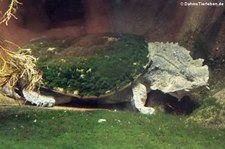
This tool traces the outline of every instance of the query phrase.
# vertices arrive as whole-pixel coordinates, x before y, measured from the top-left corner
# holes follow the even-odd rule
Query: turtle
[[[144,37],[138,35],[121,33],[100,33],[85,35],[80,37],[54,38],[50,38],[34,41],[24,46],[23,49],[32,53],[31,54],[38,58],[37,65],[39,69],[43,72],[43,81],[42,85],[43,91],[50,91],[54,93],[54,97],[41,95],[33,91],[22,90],[24,97],[29,101],[37,105],[50,106],[56,104],[68,102],[61,99],[56,100],[58,95],[63,95],[81,100],[88,101],[94,100],[100,102],[114,103],[124,101],[130,101],[137,110],[144,114],[154,114],[156,110],[152,107],[146,107],[147,94],[152,90],[160,90],[179,98],[185,93],[202,86],[206,86],[208,79],[208,67],[204,65],[202,59],[193,60],[188,51],[176,43],[147,42]]]

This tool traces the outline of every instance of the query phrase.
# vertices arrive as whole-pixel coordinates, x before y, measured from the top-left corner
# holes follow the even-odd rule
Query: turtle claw
[[[55,99],[51,96],[45,96],[33,91],[29,91],[24,89],[23,92],[23,94],[27,102],[28,101],[32,103],[30,104],[35,104],[37,106],[47,107],[51,107],[55,105]]]

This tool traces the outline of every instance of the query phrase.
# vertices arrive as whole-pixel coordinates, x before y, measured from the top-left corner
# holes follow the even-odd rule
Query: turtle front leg
[[[147,91],[146,86],[140,83],[138,83],[132,87],[133,96],[132,100],[131,100],[134,105],[137,109],[139,111],[143,114],[148,114],[150,115],[155,113],[155,109],[151,107],[145,107],[146,99],[147,101]]]

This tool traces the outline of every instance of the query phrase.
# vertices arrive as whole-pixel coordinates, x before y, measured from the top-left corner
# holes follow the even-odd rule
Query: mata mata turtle
[[[145,103],[147,99],[147,93],[151,90],[160,90],[165,93],[168,93],[178,98],[182,97],[185,93],[202,86],[207,85],[208,77],[208,67],[203,65],[203,59],[193,60],[188,51],[177,44],[171,43],[147,43],[143,37],[129,34],[111,33],[104,34],[92,34],[80,37],[57,39],[44,39],[32,42],[22,47],[38,58],[37,65],[43,73],[43,82],[42,86],[45,90],[51,90],[56,93],[54,97],[41,96],[35,92],[23,90],[24,98],[33,103],[38,105],[51,106],[55,104],[57,98],[56,104],[63,103],[62,99],[58,99],[56,95],[62,94],[82,100],[93,100],[101,102],[114,103],[128,100],[131,101],[136,109],[145,114],[152,114],[155,110],[151,107],[146,107]]]

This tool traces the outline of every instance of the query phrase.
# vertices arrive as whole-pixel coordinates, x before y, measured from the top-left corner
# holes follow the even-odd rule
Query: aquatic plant
[[[88,95],[88,96],[92,95],[97,96],[115,91],[121,87],[126,85],[137,77],[144,69],[144,67],[148,61],[147,55],[148,53],[147,43],[143,37],[127,34],[108,34],[97,37],[103,44],[94,44],[88,47],[74,46],[70,46],[71,44],[67,46],[61,42],[61,44],[57,43],[60,40],[38,41],[27,45],[23,48],[28,48],[32,49],[32,53],[39,58],[36,65],[43,71],[43,80],[44,86],[50,89],[63,91],[69,93],[74,93],[81,96]],[[94,54],[90,54],[89,52],[94,52]]]
[[[188,123],[196,123],[204,127],[210,127],[223,128],[225,127],[224,123],[225,119],[225,108],[220,104],[215,101],[218,99],[210,97],[203,100],[200,107],[194,111],[190,117],[185,121]]]

